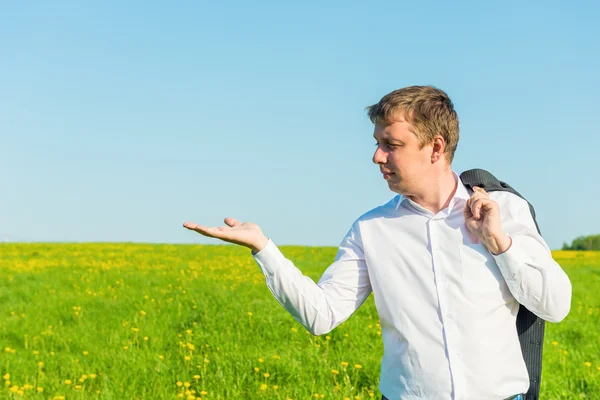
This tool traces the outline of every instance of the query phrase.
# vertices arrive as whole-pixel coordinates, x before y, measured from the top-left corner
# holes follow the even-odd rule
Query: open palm
[[[183,227],[197,232],[205,236],[216,238],[221,240],[250,248],[255,252],[260,251],[267,244],[268,240],[258,225],[254,223],[248,222],[243,223],[231,217],[226,217],[223,222],[227,225],[215,227],[208,227],[189,222],[184,223]]]

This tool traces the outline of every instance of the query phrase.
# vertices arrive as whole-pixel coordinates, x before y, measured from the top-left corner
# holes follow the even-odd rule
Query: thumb
[[[235,219],[230,217],[226,217],[224,220],[225,224],[226,224],[231,227],[234,227],[241,224],[242,223]]]

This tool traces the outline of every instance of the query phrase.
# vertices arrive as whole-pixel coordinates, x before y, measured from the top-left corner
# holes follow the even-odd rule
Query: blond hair
[[[448,162],[452,162],[459,138],[459,120],[453,104],[448,95],[443,91],[432,86],[411,86],[396,90],[386,95],[377,103],[367,108],[369,118],[374,124],[381,123],[390,123],[394,122],[399,112],[414,128],[414,133],[420,141],[421,147],[432,142],[436,135],[442,136],[446,144],[445,152]]]

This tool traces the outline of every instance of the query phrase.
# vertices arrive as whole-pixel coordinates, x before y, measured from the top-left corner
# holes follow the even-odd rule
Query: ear
[[[437,162],[443,158],[444,156],[445,145],[445,141],[441,136],[437,135],[434,139],[432,143],[432,147],[431,162],[433,163]]]

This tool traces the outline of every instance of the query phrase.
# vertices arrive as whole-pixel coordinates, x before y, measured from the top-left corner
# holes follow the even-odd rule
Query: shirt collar
[[[467,189],[462,183],[458,174],[454,171],[452,171],[453,176],[458,185],[453,197],[450,202],[448,208],[448,212],[450,212],[457,200],[461,199],[466,201],[470,198],[470,194]],[[395,210],[397,210],[402,202],[406,200],[411,200],[400,194],[399,196],[398,194]]]

